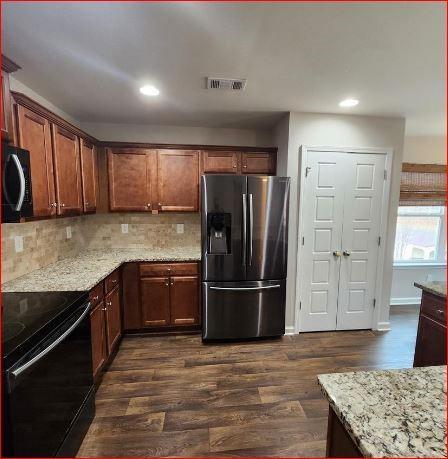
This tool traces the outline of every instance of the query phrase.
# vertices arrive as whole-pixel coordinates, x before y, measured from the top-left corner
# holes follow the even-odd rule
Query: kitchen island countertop
[[[318,381],[333,410],[364,457],[446,457],[446,366],[441,366],[393,370],[367,371],[318,375]]]
[[[419,288],[426,292],[442,297],[446,298],[446,282],[444,281],[429,281],[427,282],[415,282],[414,285]]]
[[[200,247],[183,247],[178,249],[111,249],[88,251],[82,252],[77,256],[64,259],[5,283],[1,287],[3,292],[75,291],[87,291],[91,289],[110,274],[122,264],[126,262],[151,262],[158,261],[162,262],[189,261],[201,261]]]

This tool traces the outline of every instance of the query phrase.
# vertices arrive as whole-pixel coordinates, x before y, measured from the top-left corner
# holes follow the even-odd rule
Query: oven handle
[[[15,370],[11,371],[10,374],[13,378],[17,378],[21,374],[41,359],[66,338],[68,337],[84,318],[88,313],[90,309],[91,304],[89,301],[85,309],[77,320],[65,332],[42,351],[23,365]]]
[[[280,284],[276,284],[274,285],[255,287],[218,287],[210,286],[209,288],[213,290],[217,290],[236,291],[253,291],[258,290],[271,289],[280,288]]]

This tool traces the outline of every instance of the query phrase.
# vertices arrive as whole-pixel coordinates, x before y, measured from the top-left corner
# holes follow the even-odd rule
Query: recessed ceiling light
[[[140,88],[140,93],[141,93],[147,96],[155,96],[159,95],[160,91],[155,87],[151,85],[145,85]]]
[[[348,99],[342,100],[339,104],[340,107],[353,107],[359,104],[359,100],[350,98]]]

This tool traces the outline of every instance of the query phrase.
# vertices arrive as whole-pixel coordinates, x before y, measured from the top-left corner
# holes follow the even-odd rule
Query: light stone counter
[[[446,282],[444,281],[429,281],[427,282],[415,282],[414,285],[422,290],[435,295],[438,296],[446,298]]]
[[[437,366],[395,370],[369,371],[319,375],[318,380],[331,406],[364,457],[446,457],[446,366]]]
[[[77,256],[61,260],[1,285],[2,292],[61,291],[88,291],[111,273],[122,264],[126,262],[164,261],[199,261],[201,258],[200,247],[182,247],[178,249],[113,249],[83,252]]]

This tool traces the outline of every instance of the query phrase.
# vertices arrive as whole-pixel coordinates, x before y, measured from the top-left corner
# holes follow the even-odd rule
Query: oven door
[[[5,375],[6,407],[6,417],[4,423],[9,424],[5,440],[5,455],[19,457],[52,457],[57,455],[85,402],[89,397],[93,383],[92,368],[90,324],[90,302],[81,307],[50,336],[41,343],[11,368],[7,370]]]

